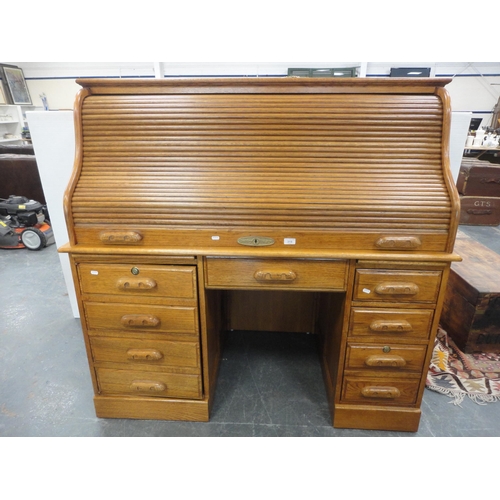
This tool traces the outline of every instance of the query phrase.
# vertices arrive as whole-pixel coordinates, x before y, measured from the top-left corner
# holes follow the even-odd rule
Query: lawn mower
[[[46,206],[34,200],[31,200],[23,196],[12,195],[7,199],[0,199],[0,248],[8,249],[9,248],[25,248],[36,251],[41,249],[55,242],[52,227],[51,227]]]

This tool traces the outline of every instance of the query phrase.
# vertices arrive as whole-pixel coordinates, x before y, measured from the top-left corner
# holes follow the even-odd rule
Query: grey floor
[[[282,335],[232,332],[226,343],[211,420],[207,423],[175,422],[96,418],[93,406],[91,384],[79,321],[72,314],[55,245],[38,252],[23,250],[0,250],[0,436],[22,437],[139,436],[308,436],[312,437],[387,436],[423,437],[440,436],[500,436],[500,402],[481,406],[466,399],[461,407],[453,405],[447,397],[426,389],[423,400],[421,424],[417,433],[409,433],[334,429],[331,425],[321,373],[314,344],[314,336],[302,334],[287,335],[286,342]],[[460,226],[461,230],[500,253],[500,227]]]

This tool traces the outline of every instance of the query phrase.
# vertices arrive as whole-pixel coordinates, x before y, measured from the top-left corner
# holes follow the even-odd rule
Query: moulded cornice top
[[[151,78],[78,78],[75,83],[96,93],[139,93],[143,92],[164,93],[177,92],[181,89],[193,92],[201,91],[224,92],[270,92],[275,91],[280,92],[305,93],[313,91],[318,92],[342,92],[348,89],[349,92],[407,92],[432,92],[438,87],[442,87],[451,82],[452,78],[393,78],[389,77],[365,78],[314,78],[285,76],[283,77],[200,77],[164,78],[157,79]]]

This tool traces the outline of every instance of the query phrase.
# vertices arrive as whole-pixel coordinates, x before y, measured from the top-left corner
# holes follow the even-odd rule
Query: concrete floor
[[[280,334],[252,334],[235,332],[229,336],[224,353],[211,420],[207,423],[175,422],[96,418],[92,401],[93,394],[79,321],[72,314],[56,249],[53,245],[38,252],[23,250],[0,250],[0,436],[24,437],[33,436],[129,436],[318,436],[322,437],[375,436],[500,436],[500,405],[496,403],[480,406],[466,399],[461,407],[452,405],[446,396],[427,390],[424,394],[420,427],[417,433],[407,433],[333,429],[331,423],[313,336],[300,334],[288,335],[285,350]],[[500,253],[500,231],[499,227],[460,226],[463,231]]]

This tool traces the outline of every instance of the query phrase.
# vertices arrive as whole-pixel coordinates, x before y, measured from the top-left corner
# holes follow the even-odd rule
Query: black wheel
[[[45,234],[37,228],[26,228],[21,234],[21,240],[25,247],[32,251],[36,251],[41,249],[45,247],[47,240]]]

